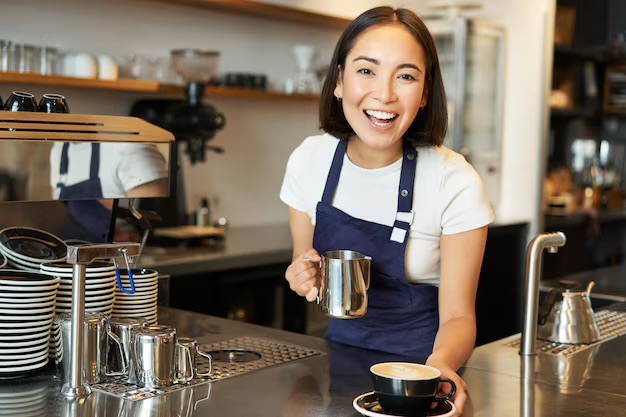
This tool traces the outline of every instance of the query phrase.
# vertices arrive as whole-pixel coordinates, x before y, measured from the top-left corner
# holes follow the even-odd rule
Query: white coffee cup
[[[117,80],[118,78],[119,68],[117,63],[111,56],[107,55],[100,55],[97,57],[98,69],[98,78],[104,80]]]
[[[89,78],[97,78],[98,69],[96,61],[92,56],[86,53],[68,53],[63,57],[62,64],[63,74],[68,77]]]

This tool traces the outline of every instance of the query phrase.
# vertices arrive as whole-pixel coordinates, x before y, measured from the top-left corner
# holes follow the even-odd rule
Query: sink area
[[[624,334],[626,334],[626,312],[622,311],[608,310],[601,310],[594,314],[600,333],[600,339],[596,342],[589,344],[577,344],[577,345],[553,342],[545,340],[536,340],[536,346],[538,353],[566,356],[566,357],[585,349],[589,348]],[[520,349],[521,337],[504,343],[506,346]]]

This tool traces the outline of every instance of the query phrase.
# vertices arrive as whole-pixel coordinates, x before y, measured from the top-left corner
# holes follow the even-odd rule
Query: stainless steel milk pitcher
[[[321,278],[319,292],[318,303],[322,312],[330,317],[344,319],[349,319],[363,316],[367,310],[367,290],[370,284],[370,274],[371,258],[358,252],[349,250],[338,250],[326,252],[321,256],[320,269]]]

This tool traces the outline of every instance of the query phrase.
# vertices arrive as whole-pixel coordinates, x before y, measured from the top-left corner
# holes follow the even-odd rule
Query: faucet
[[[536,348],[537,324],[539,284],[542,267],[542,256],[544,248],[550,253],[556,253],[559,247],[565,246],[566,240],[565,233],[559,232],[541,234],[532,239],[528,246],[526,258],[525,299],[522,335],[521,339],[520,352],[521,355],[534,355],[537,353]]]
[[[91,394],[91,389],[87,384],[83,384],[83,362],[85,286],[85,279],[86,265],[97,259],[108,258],[114,258],[121,255],[127,260],[126,256],[136,256],[139,252],[139,243],[125,243],[99,244],[75,246],[68,245],[67,262],[73,265],[72,282],[72,304],[71,311],[72,315],[71,332],[70,373],[69,380],[61,387],[61,393],[65,396],[71,398],[84,397]]]

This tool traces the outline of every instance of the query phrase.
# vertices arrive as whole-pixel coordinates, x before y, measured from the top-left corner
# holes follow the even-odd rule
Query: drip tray
[[[600,340],[590,344],[580,344],[576,345],[554,342],[543,340],[537,340],[536,345],[538,352],[564,356],[569,356],[575,353],[621,335],[626,334],[626,312],[610,310],[602,310],[595,313],[595,318],[600,334]],[[507,346],[519,349],[521,344],[521,337],[504,344]]]
[[[211,354],[213,362],[213,371],[210,376],[195,378],[187,383],[176,384],[165,388],[141,388],[117,378],[109,378],[103,383],[95,384],[90,387],[95,390],[120,397],[128,400],[135,401],[153,397],[197,385],[228,378],[269,367],[292,361],[322,354],[322,352],[299,346],[267,339],[248,337],[243,337],[199,345],[201,351]],[[208,360],[200,357],[198,361],[198,373],[208,373]]]

